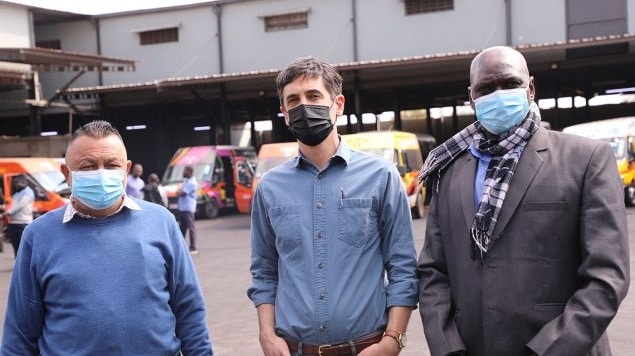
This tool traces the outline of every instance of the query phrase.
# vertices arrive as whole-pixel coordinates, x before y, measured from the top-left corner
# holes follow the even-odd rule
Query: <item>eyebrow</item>
[[[292,93],[288,95],[284,98],[285,103],[286,102],[290,100],[290,99],[294,99],[298,97],[299,95],[295,93]]]
[[[519,76],[511,75],[509,76],[501,77],[493,79],[487,78],[478,82],[471,86],[472,90],[476,90],[477,91],[484,87],[497,83],[501,83],[518,82],[523,83],[523,78]]]

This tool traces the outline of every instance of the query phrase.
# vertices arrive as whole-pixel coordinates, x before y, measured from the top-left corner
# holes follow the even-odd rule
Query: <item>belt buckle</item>
[[[331,344],[327,344],[325,345],[319,345],[318,348],[318,356],[322,356],[322,348],[328,348],[332,346]]]

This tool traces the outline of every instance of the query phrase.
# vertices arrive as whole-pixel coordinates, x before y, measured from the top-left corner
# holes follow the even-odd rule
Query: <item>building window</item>
[[[453,0],[404,0],[405,6],[405,11],[406,15],[410,15],[424,13],[442,11],[449,10],[453,10]]]
[[[172,28],[167,28],[163,29],[151,30],[139,32],[140,41],[140,45],[148,45],[161,43],[174,42],[178,42],[179,38],[178,27],[174,27]]]
[[[303,12],[298,12],[276,15],[268,16],[264,16],[265,31],[268,32],[288,30],[297,29],[308,28],[308,11],[301,11]]]
[[[43,40],[41,41],[36,41],[36,47],[52,49],[61,50],[61,41],[59,40]]]

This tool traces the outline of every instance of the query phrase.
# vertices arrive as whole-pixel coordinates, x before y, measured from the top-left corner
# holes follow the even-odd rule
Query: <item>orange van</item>
[[[298,154],[298,144],[296,140],[292,142],[270,143],[261,145],[258,154],[258,158],[252,186],[253,191],[255,192],[258,183],[263,174],[269,170],[279,165]]]
[[[67,202],[70,195],[70,189],[60,169],[60,163],[58,159],[42,157],[37,157],[21,158],[0,158],[0,190],[2,191],[0,195],[0,203],[4,204],[5,209],[9,208],[11,203],[12,187],[12,181],[15,176],[22,175],[26,177],[28,186],[34,191],[35,195],[33,210],[34,217],[37,217],[51,210],[61,207]]]

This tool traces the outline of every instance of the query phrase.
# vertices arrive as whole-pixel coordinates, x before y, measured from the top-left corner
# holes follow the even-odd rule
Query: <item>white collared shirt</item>
[[[77,209],[75,209],[72,203],[73,196],[71,196],[65,210],[63,218],[63,224],[69,221],[76,215],[86,218],[97,218],[92,216],[80,213]],[[120,207],[112,215],[113,215],[119,212],[125,207],[134,210],[141,210],[141,208],[133,199],[126,195],[124,195],[124,200]]]

